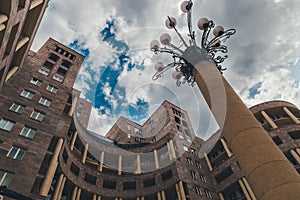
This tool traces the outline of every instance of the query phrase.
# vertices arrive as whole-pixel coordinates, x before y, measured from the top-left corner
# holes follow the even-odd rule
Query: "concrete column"
[[[176,182],[175,186],[178,200],[182,200],[181,197],[181,196],[178,184]]]
[[[140,154],[137,154],[137,160],[136,158],[137,166],[136,174],[140,174],[141,172],[141,165]]]
[[[167,141],[167,147],[169,155],[169,159],[172,160],[173,158],[173,157],[170,147],[169,141]]]
[[[215,118],[222,130],[222,134],[232,152],[235,156],[255,194],[257,199],[263,200],[276,199],[284,199],[288,196],[290,200],[295,200],[299,199],[300,193],[300,176],[280,150],[275,144],[257,120],[218,70],[213,62],[197,57],[192,61],[194,65],[193,73],[195,80]]]
[[[157,192],[157,200],[162,200],[161,195],[161,193],[159,192]]]
[[[81,192],[81,188],[78,188],[76,198],[76,200],[80,200]]]
[[[154,151],[154,153],[155,165],[156,169],[159,169],[159,162],[156,148]]]
[[[233,155],[231,151],[228,147],[225,140],[222,138],[221,137],[221,142],[229,158],[233,156],[231,155]]]
[[[238,180],[240,186],[247,200],[251,200],[251,199],[250,195],[249,195],[247,190],[244,184],[241,180]]]
[[[140,197],[137,197],[136,200],[140,200]]]
[[[99,196],[98,195],[97,200],[101,200],[101,196]]]
[[[181,198],[182,200],[186,200],[186,198],[183,185],[182,181],[179,181],[178,185],[179,187],[180,195],[181,193]]]
[[[256,200],[256,197],[254,193],[247,180],[244,176],[242,179],[242,180],[246,188],[247,189],[252,200]]]
[[[173,141],[172,139],[169,140],[170,150],[171,150],[173,159],[176,159],[176,154]]]
[[[78,100],[78,97],[74,97],[72,101],[72,104],[70,109],[68,113],[69,116],[73,116],[73,114],[75,110],[76,105]]]
[[[70,150],[73,151],[74,147],[77,137],[78,134],[76,130],[72,136],[72,138],[70,144]]]
[[[50,189],[53,178],[58,164],[58,159],[59,153],[61,149],[63,143],[63,139],[61,138],[60,137],[57,143],[52,157],[47,170],[44,180],[41,186],[39,194],[42,196],[47,196]]]
[[[119,155],[118,162],[118,175],[121,175],[122,173],[122,155]]]
[[[223,195],[220,191],[218,194],[220,200],[225,200]]]
[[[99,170],[101,173],[103,169],[104,155],[104,151],[102,151],[100,157]]]
[[[64,176],[64,174],[61,174],[58,179],[54,192],[53,196],[53,200],[58,200],[59,192],[60,192],[60,188],[61,188]]]
[[[275,128],[279,128],[278,127],[275,123],[269,116],[265,111],[261,111],[262,116],[264,117],[266,121],[270,124],[271,127],[275,129]]]
[[[292,155],[297,162],[299,165],[300,163],[300,156],[294,151],[296,150],[290,150],[291,155]]]
[[[0,32],[4,30],[6,26],[4,25],[6,24],[0,24]]]
[[[8,17],[4,14],[0,14],[0,24],[1,24],[7,21],[8,19]]]
[[[283,107],[284,112],[297,124],[300,124],[300,120],[286,107]]]
[[[65,184],[66,180],[66,178],[64,175],[63,179],[59,192],[57,200],[60,200],[61,199]]]
[[[71,200],[76,200],[77,192],[78,188],[76,185],[73,190]]]
[[[6,82],[18,71],[19,67],[18,66],[14,66],[7,74],[6,79],[5,77],[5,82]]]
[[[296,148],[296,151],[300,157],[300,148]]]
[[[29,37],[28,36],[24,36],[20,41],[18,41],[15,51],[16,52],[22,47],[29,41]]]
[[[206,153],[204,154],[207,165],[208,165],[209,171],[212,171],[213,169],[209,159]]]
[[[82,157],[82,163],[85,164],[88,151],[89,144],[87,143],[86,143],[84,151]]]
[[[94,194],[93,196],[93,200],[97,200],[97,194]]]
[[[32,0],[29,10],[33,9],[34,8],[44,2],[42,1],[44,0]]]
[[[141,200],[145,200],[145,199],[142,195]]]
[[[162,190],[161,193],[162,200],[166,200],[166,195],[164,190]]]

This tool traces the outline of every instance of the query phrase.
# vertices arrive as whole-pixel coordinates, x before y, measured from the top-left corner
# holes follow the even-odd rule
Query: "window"
[[[55,92],[56,94],[58,89],[55,87],[51,85],[48,85],[46,89],[48,91],[55,94]]]
[[[207,198],[213,199],[212,198],[212,196],[209,190],[205,188],[204,187],[204,192]]]
[[[200,174],[200,180],[204,183],[208,182],[206,181],[206,177],[202,174]]]
[[[9,110],[20,114],[23,113],[23,112],[25,108],[25,106],[15,103],[13,103],[9,109]]]
[[[188,147],[184,145],[183,146],[184,151],[188,151]]]
[[[44,68],[41,68],[37,71],[40,73],[46,76],[48,76],[50,71],[49,70]]]
[[[187,161],[189,165],[192,165],[193,163],[192,159],[188,157],[187,156]]]
[[[45,106],[49,107],[51,103],[51,100],[47,99],[48,98],[41,97],[39,101],[40,104]]]
[[[63,78],[60,76],[56,74],[53,76],[53,79],[61,83],[62,81],[63,83]]]
[[[67,72],[68,71],[62,68],[59,68],[57,71],[57,73],[63,76],[65,76]]]
[[[34,119],[38,121],[42,121],[44,117],[44,114],[35,110],[31,113],[30,118],[33,119]]]
[[[52,52],[48,58],[52,61],[57,62],[59,60],[59,56],[58,56],[54,54]]]
[[[192,154],[197,155],[196,150],[192,148],[191,149]]]
[[[36,130],[32,128],[25,126],[24,126],[20,134],[20,135],[25,137],[30,138],[32,139],[34,136],[36,132]]]
[[[13,176],[13,174],[11,173],[0,170],[0,186],[8,186]]]
[[[20,95],[21,96],[28,99],[32,99],[34,95],[35,94],[31,92],[26,90],[23,90]]]
[[[129,181],[127,182],[123,182],[123,190],[135,190],[136,188],[136,181]]]
[[[195,188],[197,195],[203,195],[202,191],[200,187],[200,186],[195,185]]]
[[[34,78],[33,77],[30,81],[30,83],[39,87],[42,85],[42,81],[38,79]]]
[[[201,169],[202,167],[199,161],[196,161],[195,164],[197,168]]]
[[[190,171],[191,175],[193,179],[197,179],[197,175],[195,171]]]
[[[180,131],[179,133],[179,138],[184,139],[184,137],[182,133]]]
[[[7,131],[11,131],[11,130],[13,127],[15,123],[15,122],[10,121],[5,119],[1,119],[0,124],[0,129],[6,130]]]
[[[26,150],[22,148],[16,146],[12,146],[10,150],[7,155],[7,157],[12,158],[18,160],[22,160],[26,152]]]
[[[127,135],[128,139],[132,138],[131,137],[131,134],[129,132]]]

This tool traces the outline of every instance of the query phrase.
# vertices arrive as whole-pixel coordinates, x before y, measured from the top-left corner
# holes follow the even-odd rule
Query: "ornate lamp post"
[[[175,70],[172,75],[177,81],[177,86],[186,82],[191,85],[197,84],[221,129],[222,135],[238,161],[244,173],[254,192],[254,198],[267,200],[272,199],[299,199],[300,195],[300,177],[296,171],[276,145],[272,141],[263,128],[249,110],[222,75],[222,71],[226,69],[220,65],[228,56],[219,54],[227,54],[227,47],[221,43],[235,33],[234,29],[225,30],[220,26],[215,26],[213,22],[205,18],[199,19],[198,26],[203,32],[200,45],[197,45],[196,37],[191,24],[191,9],[193,4],[191,0],[185,1],[181,4],[181,10],[187,14],[188,30],[189,41],[187,43],[176,28],[176,19],[168,16],[166,23],[167,28],[173,29],[175,31],[182,42],[182,46],[177,46],[171,43],[171,37],[167,34],[162,34],[160,38],[160,43],[156,39],[151,42],[151,50],[155,53],[167,53],[172,55],[173,59],[172,63],[165,65],[161,62],[155,64],[156,72],[153,77],[154,80],[160,78],[162,74],[169,69],[174,68]],[[209,39],[211,29],[213,29],[214,38]],[[160,47],[161,42],[166,47]]]

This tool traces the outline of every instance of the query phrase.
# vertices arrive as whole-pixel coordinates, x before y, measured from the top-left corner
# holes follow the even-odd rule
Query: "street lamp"
[[[171,43],[171,36],[167,33],[165,33],[160,36],[160,43],[158,40],[154,40],[150,43],[151,49],[154,53],[168,53],[172,55],[173,59],[172,63],[165,65],[160,61],[155,64],[154,66],[157,72],[153,75],[152,79],[156,80],[162,76],[165,71],[171,68],[175,69],[172,74],[172,77],[177,80],[177,87],[186,82],[193,87],[195,79],[192,72],[193,68],[193,60],[198,59],[201,57],[213,61],[220,72],[227,70],[220,64],[229,56],[225,55],[228,52],[227,47],[223,44],[231,35],[235,34],[236,30],[232,29],[225,30],[221,25],[215,26],[213,21],[206,18],[199,19],[198,24],[198,28],[203,31],[201,41],[197,43],[195,32],[192,28],[192,17],[191,17],[193,2],[191,1],[184,1],[181,5],[181,10],[187,14],[187,21],[189,34],[188,35],[188,43],[176,28],[176,18],[168,16],[165,22],[166,27],[175,31],[182,43],[179,47]],[[210,39],[210,33],[213,28],[213,37]],[[160,47],[161,44],[165,46]]]

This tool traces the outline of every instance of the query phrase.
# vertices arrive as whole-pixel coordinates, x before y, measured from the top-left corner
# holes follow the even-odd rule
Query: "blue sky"
[[[144,121],[158,105],[166,99],[188,111],[196,132],[207,132],[210,119],[207,117],[207,110],[197,89],[184,86],[178,89],[168,73],[162,78],[154,82],[150,79],[154,72],[153,66],[156,61],[162,60],[166,63],[171,60],[166,56],[158,55],[154,56],[149,50],[149,43],[154,39],[158,39],[160,35],[165,32],[172,33],[163,26],[167,15],[176,17],[178,22],[178,30],[186,34],[185,22],[186,18],[179,10],[181,1],[167,0],[154,3],[150,0],[133,1],[129,0],[116,1],[94,0],[81,1],[77,0],[52,0],[44,17],[32,48],[36,51],[48,38],[52,37],[66,45],[79,51],[86,57],[74,87],[82,91],[82,97],[94,103],[89,128],[104,135],[118,117],[122,115],[140,123]],[[214,20],[217,24],[221,24],[228,28],[237,28],[237,33],[226,42],[229,49],[229,57],[223,65],[229,69],[223,75],[230,83],[249,107],[268,100],[285,100],[293,103],[300,107],[300,66],[299,62],[300,48],[300,22],[300,2],[292,0],[231,1],[223,0],[200,0],[194,2],[193,27],[196,27],[197,20],[204,16]],[[195,29],[197,37],[202,33]],[[175,43],[179,41],[173,38]],[[81,12],[84,7],[85,12]]]

